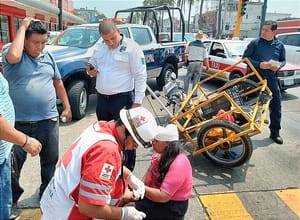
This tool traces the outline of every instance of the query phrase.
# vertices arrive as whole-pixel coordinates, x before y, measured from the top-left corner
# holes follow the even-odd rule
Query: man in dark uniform
[[[270,103],[270,123],[269,127],[270,131],[270,138],[278,144],[283,144],[283,140],[279,133],[281,126],[281,95],[277,75],[278,70],[286,64],[285,51],[284,44],[275,38],[277,27],[277,22],[270,20],[264,23],[262,30],[261,37],[254,40],[250,42],[246,49],[244,53],[243,58],[248,58],[263,78],[267,80],[267,84],[272,93],[272,99]]]

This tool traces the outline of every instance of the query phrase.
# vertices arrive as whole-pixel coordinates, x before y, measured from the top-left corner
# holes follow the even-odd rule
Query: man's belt
[[[98,93],[97,92],[98,95],[108,99],[111,98],[122,96],[132,95],[132,91],[128,91],[128,92],[117,93],[115,94],[109,95]]]

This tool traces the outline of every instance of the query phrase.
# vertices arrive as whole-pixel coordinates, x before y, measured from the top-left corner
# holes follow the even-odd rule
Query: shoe
[[[275,136],[271,134],[270,137],[275,143],[279,144],[283,144],[283,139],[279,136]]]

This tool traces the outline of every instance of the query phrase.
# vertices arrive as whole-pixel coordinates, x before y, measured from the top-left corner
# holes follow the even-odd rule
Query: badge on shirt
[[[141,58],[141,61],[142,65],[145,65],[145,58]]]
[[[110,180],[110,179],[114,168],[115,167],[110,164],[104,163],[104,164],[101,171],[100,175],[100,179],[109,180]]]

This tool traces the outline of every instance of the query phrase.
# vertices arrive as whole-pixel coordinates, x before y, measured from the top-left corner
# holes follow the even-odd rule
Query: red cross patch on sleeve
[[[114,168],[115,167],[110,164],[104,163],[100,174],[100,179],[110,180],[110,179]]]

